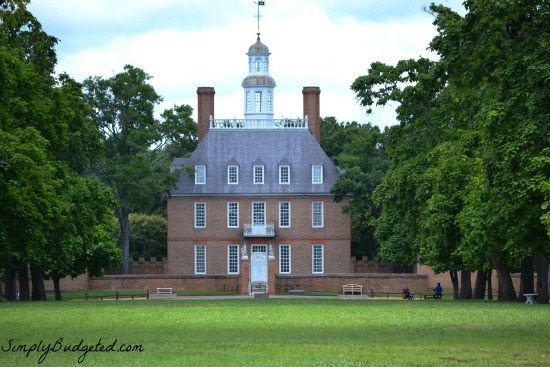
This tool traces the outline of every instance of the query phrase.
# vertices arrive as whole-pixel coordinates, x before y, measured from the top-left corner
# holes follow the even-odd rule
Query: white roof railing
[[[303,119],[288,119],[290,118],[272,119],[215,119],[210,115],[210,128],[215,129],[308,129],[308,115]]]

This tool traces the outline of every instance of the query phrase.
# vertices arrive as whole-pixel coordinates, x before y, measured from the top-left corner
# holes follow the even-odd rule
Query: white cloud
[[[49,33],[61,39],[58,49],[58,71],[65,71],[78,80],[97,75],[107,78],[121,71],[125,64],[131,64],[141,68],[154,77],[151,81],[157,92],[165,98],[161,109],[184,103],[196,107],[196,89],[200,86],[213,86],[216,90],[216,117],[243,117],[243,93],[240,85],[247,72],[247,49],[255,42],[256,20],[253,16],[256,10],[251,1],[146,0],[81,0],[77,2],[68,0],[34,0],[31,10]],[[268,1],[261,22],[261,39],[271,50],[270,71],[277,83],[274,104],[276,117],[297,117],[302,115],[302,86],[317,86],[321,87],[321,116],[334,116],[340,121],[372,122],[381,126],[395,123],[392,108],[376,109],[372,116],[367,117],[349,87],[354,79],[367,73],[370,63],[377,61],[393,64],[402,59],[429,55],[425,48],[436,33],[430,16],[420,11],[421,1],[413,7],[416,11],[398,17],[394,14],[383,19],[370,19],[365,9],[374,6],[372,1],[352,1],[348,12],[344,1],[291,1]],[[397,6],[395,0],[388,0],[387,6]]]

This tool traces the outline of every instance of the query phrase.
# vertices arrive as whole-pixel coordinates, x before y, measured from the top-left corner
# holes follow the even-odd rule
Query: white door
[[[251,282],[267,282],[268,278],[267,274],[268,270],[267,265],[267,245],[252,245],[251,260]]]

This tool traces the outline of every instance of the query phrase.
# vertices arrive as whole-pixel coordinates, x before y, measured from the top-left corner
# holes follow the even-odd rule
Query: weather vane
[[[261,18],[260,11],[260,6],[265,6],[265,1],[258,1],[254,3],[257,4],[258,8],[256,17],[258,18],[258,28],[257,33],[259,37],[260,34],[260,16]]]

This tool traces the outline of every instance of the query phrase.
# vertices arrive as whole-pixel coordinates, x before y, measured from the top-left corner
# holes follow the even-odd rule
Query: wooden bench
[[[286,291],[289,293],[298,294],[303,294],[305,291],[301,289],[297,289],[293,290],[290,290]]]
[[[171,295],[173,291],[173,288],[166,288],[158,287],[160,288],[156,288],[156,293],[159,294],[166,294]]]
[[[84,298],[87,301],[91,299],[98,299],[102,300],[107,299],[114,299],[118,301],[118,300],[126,298],[131,298],[132,300],[137,299],[144,298],[149,299],[149,292],[148,290],[143,293],[129,294],[122,294],[117,291],[113,294],[94,295],[90,295],[86,292]]]
[[[441,299],[443,295],[437,296],[434,294],[423,294],[423,299]]]
[[[347,294],[345,293],[349,293],[352,295],[358,292],[361,296],[362,294],[362,290],[363,286],[355,284],[345,284],[347,285],[343,285],[343,295]]]

